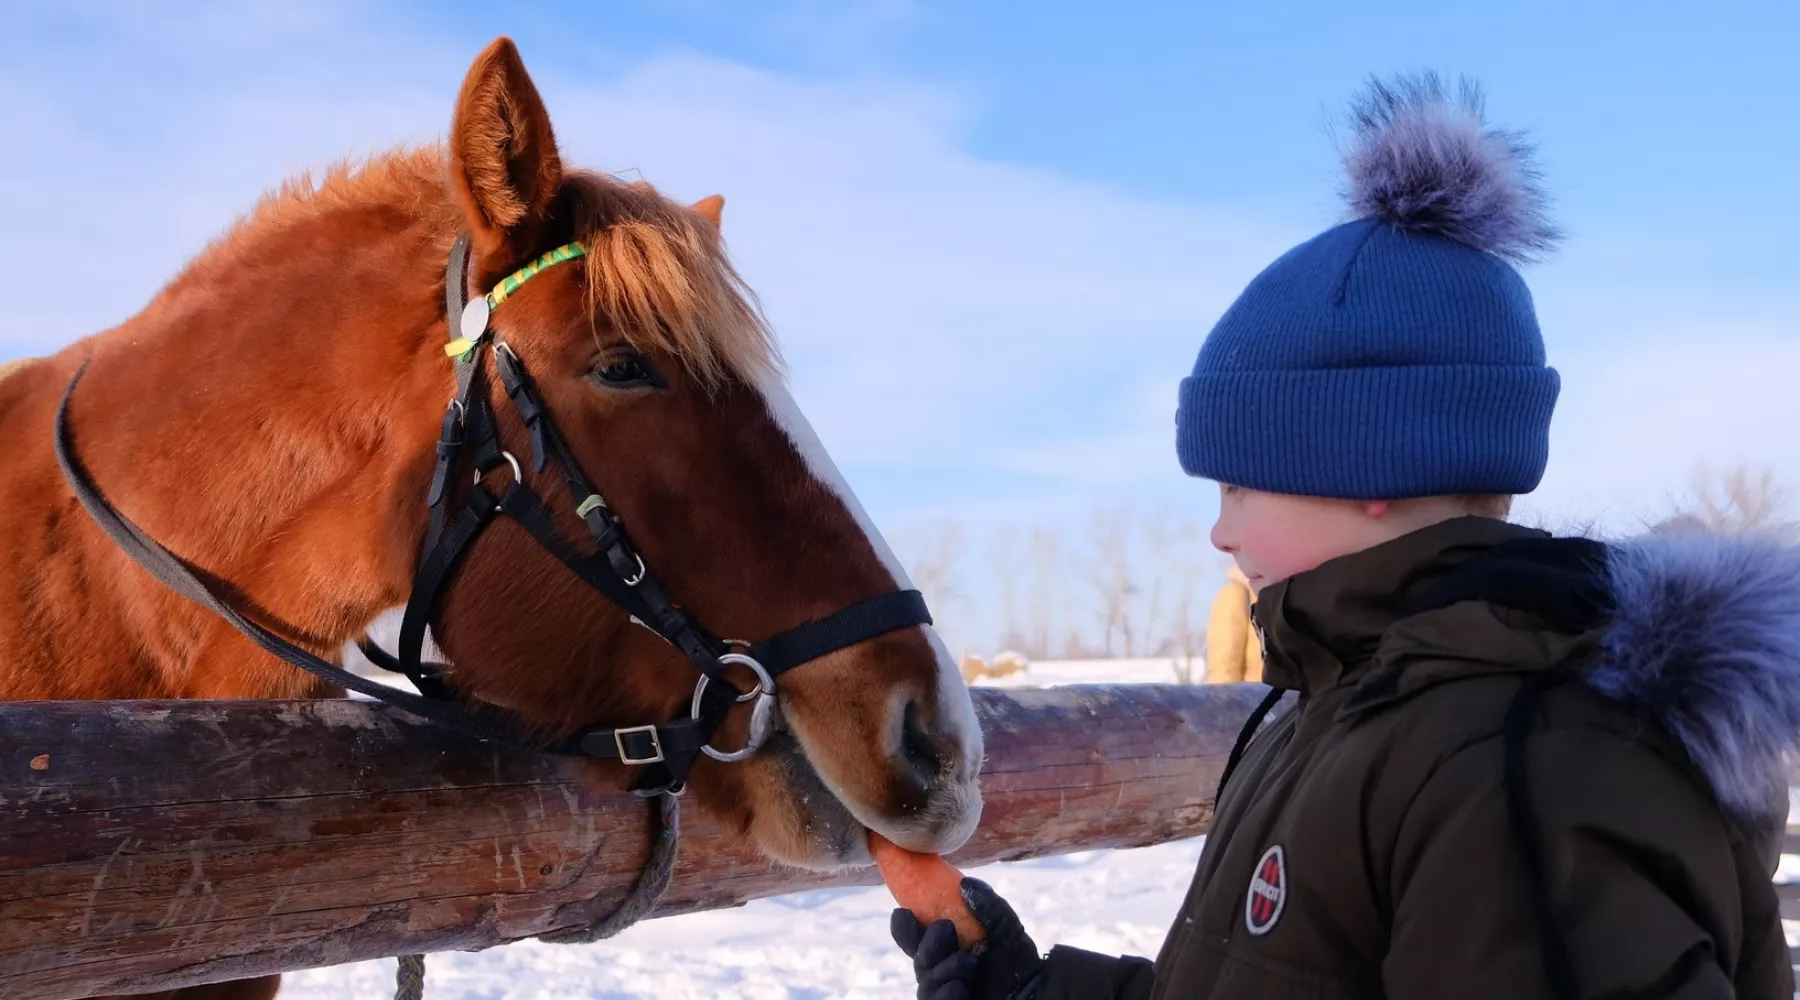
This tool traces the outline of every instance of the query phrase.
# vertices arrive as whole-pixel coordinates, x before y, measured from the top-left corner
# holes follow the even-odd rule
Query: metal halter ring
[[[745,760],[757,752],[770,733],[773,722],[772,714],[775,701],[775,683],[766,670],[756,659],[743,654],[729,653],[719,657],[720,665],[740,664],[748,667],[757,676],[757,683],[750,691],[734,699],[740,703],[755,699],[746,746],[738,750],[729,752],[717,750],[709,744],[702,744],[701,751],[716,760],[727,763]],[[691,718],[698,720],[703,696],[710,679],[703,674],[695,689],[690,711]]]
[[[500,456],[510,465],[514,478],[515,484],[522,482],[522,470],[519,462],[512,453],[503,451]],[[486,476],[479,468],[474,474],[474,484],[479,485]]]

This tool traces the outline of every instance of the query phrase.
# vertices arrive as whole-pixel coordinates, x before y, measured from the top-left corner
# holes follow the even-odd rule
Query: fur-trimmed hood
[[[1760,825],[1782,820],[1772,810],[1785,810],[1788,766],[1800,752],[1800,549],[1771,537],[1685,533],[1614,543],[1608,547],[1606,571],[1614,608],[1600,658],[1583,674],[1586,683],[1678,741],[1710,783],[1721,805],[1736,818]]]
[[[1258,611],[1273,653],[1264,676],[1277,687],[1322,690],[1339,682],[1344,663],[1369,656],[1343,713],[1363,713],[1462,678],[1498,673],[1560,672],[1566,663],[1579,663],[1579,679],[1682,747],[1732,817],[1762,827],[1785,819],[1789,764],[1800,757],[1800,547],[1775,536],[1681,531],[1614,542],[1561,537],[1484,518],[1460,518],[1330,563],[1261,592]],[[1452,626],[1430,611],[1474,601],[1527,613],[1543,630],[1482,616],[1457,618]]]
[[[1163,996],[1289,996],[1302,980],[1279,974],[1288,955],[1351,992],[1442,995],[1483,972],[1483,995],[1559,997],[1682,995],[1792,996],[1789,955],[1768,873],[1786,805],[1786,763],[1800,748],[1800,550],[1774,539],[1680,534],[1614,542],[1562,537],[1496,520],[1466,516],[1328,562],[1261,590],[1256,611],[1268,643],[1265,676],[1273,689],[1239,735],[1191,901],[1155,968]],[[1257,878],[1295,894],[1273,935],[1257,937],[1245,890]],[[1301,692],[1296,706],[1256,737],[1257,725],[1288,689]],[[1275,878],[1263,874],[1265,860],[1278,849]],[[1252,932],[1214,936],[1236,920]]]

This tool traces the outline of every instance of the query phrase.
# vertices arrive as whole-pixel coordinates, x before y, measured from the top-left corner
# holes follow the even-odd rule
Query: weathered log
[[[386,706],[360,701],[250,702],[0,703],[0,997],[37,1000],[147,991],[418,951],[475,950],[590,921],[611,911],[634,881],[649,851],[645,802],[605,785],[581,762],[501,750],[440,733]],[[954,859],[965,866],[1088,849],[1147,845],[1200,834],[1210,823],[1213,786],[1256,691],[1243,686],[1145,686],[975,692],[990,752],[982,778],[986,805],[980,831]],[[688,808],[679,867],[657,916],[720,907],[793,891],[878,881],[872,869],[817,874],[771,865],[749,843]]]

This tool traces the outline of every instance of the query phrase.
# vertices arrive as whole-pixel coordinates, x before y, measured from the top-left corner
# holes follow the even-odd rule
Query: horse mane
[[[703,386],[714,387],[729,375],[747,378],[782,367],[775,344],[755,296],[729,261],[719,231],[697,212],[662,195],[647,183],[576,169],[565,174],[558,204],[589,253],[582,259],[590,317],[609,320],[633,346],[662,351],[680,360]],[[228,264],[267,237],[327,215],[349,212],[397,213],[414,218],[440,238],[432,243],[445,256],[462,221],[446,182],[448,155],[443,145],[401,147],[359,162],[341,160],[328,167],[316,182],[308,171],[287,179],[203,251],[168,288],[173,292],[200,272]]]

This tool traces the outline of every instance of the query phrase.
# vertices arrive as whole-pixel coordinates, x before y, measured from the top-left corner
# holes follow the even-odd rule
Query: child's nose
[[[1236,546],[1234,541],[1226,530],[1223,518],[1220,518],[1213,526],[1209,534],[1210,543],[1219,551],[1229,554],[1234,554]]]

